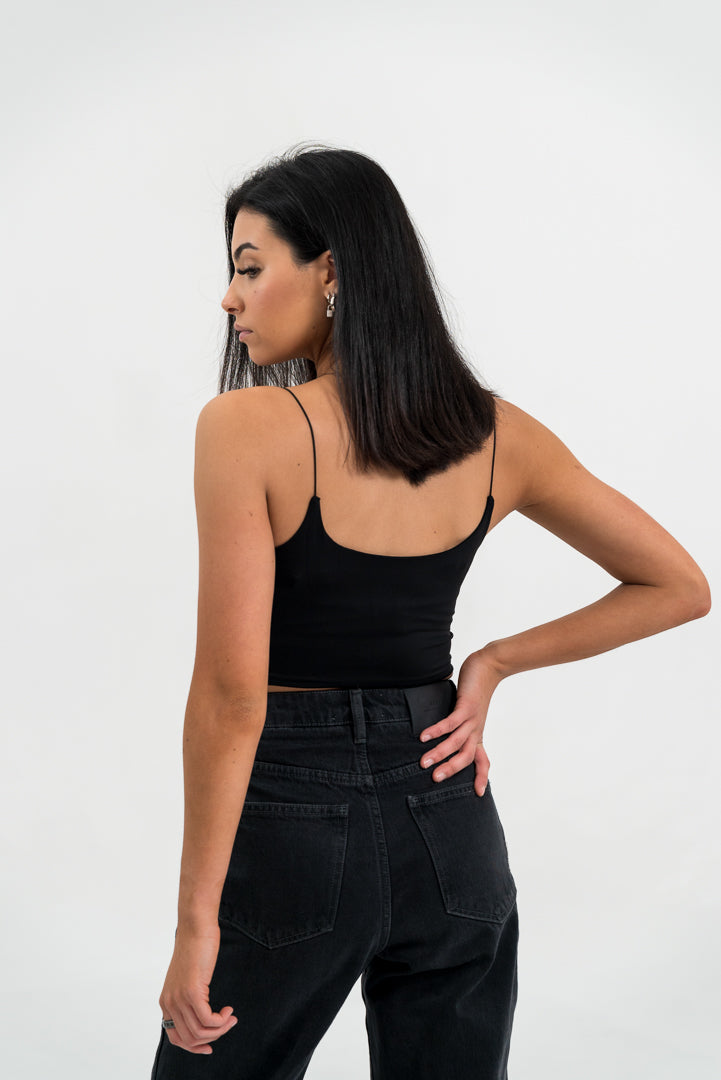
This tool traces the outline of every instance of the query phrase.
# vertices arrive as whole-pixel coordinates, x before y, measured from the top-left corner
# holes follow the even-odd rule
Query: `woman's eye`
[[[242,275],[249,274],[254,277],[260,272],[259,268],[255,267],[248,267],[242,270],[238,269],[237,268],[236,273]]]

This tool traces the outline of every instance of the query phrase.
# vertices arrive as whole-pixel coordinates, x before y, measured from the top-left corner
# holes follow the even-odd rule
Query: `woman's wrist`
[[[192,912],[179,912],[177,923],[177,933],[189,936],[201,936],[217,929],[218,925],[218,911],[204,910]]]
[[[476,657],[480,658],[488,668],[492,677],[496,680],[496,684],[500,683],[505,678],[512,673],[504,664],[499,646],[500,641],[491,641],[475,653]]]
[[[193,888],[186,879],[181,876],[181,882],[179,891],[177,908],[178,916],[178,930],[192,934],[202,934],[217,926],[221,890],[208,888]]]

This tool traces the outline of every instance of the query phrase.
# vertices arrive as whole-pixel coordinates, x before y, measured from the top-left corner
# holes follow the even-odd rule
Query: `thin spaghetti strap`
[[[492,465],[490,483],[489,498],[492,497],[493,477],[495,461],[496,445],[496,426],[494,420],[493,437],[493,446]]]
[[[297,397],[288,387],[282,387],[285,389],[293,396],[302,410],[310,427],[313,449],[314,477],[314,497],[316,494],[316,474],[317,470],[316,463],[316,452],[314,434],[312,425],[306,411]]]

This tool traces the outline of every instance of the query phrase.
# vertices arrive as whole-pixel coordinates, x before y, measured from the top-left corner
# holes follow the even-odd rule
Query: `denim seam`
[[[386,787],[398,780],[402,780],[415,775],[429,775],[427,770],[420,765],[420,753],[418,760],[377,773],[367,772],[349,772],[320,769],[313,769],[309,767],[276,763],[255,759],[253,769],[264,775],[313,780],[327,781],[364,787]],[[472,767],[472,762],[468,767]]]

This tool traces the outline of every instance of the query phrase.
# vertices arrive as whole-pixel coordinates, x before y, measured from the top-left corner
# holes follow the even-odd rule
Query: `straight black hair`
[[[310,262],[329,249],[333,256],[338,279],[331,342],[340,400],[349,428],[357,469],[401,472],[413,486],[479,450],[494,430],[497,392],[484,387],[460,352],[443,317],[439,288],[423,245],[397,189],[385,171],[373,159],[353,150],[299,144],[255,170],[226,194],[225,217],[229,282],[235,273],[231,249],[235,217],[242,207],[264,215],[272,232],[288,244],[298,266]],[[256,385],[294,386],[316,378],[315,364],[307,358],[293,358],[267,366],[255,365],[233,329],[234,315],[229,316],[218,392]]]

